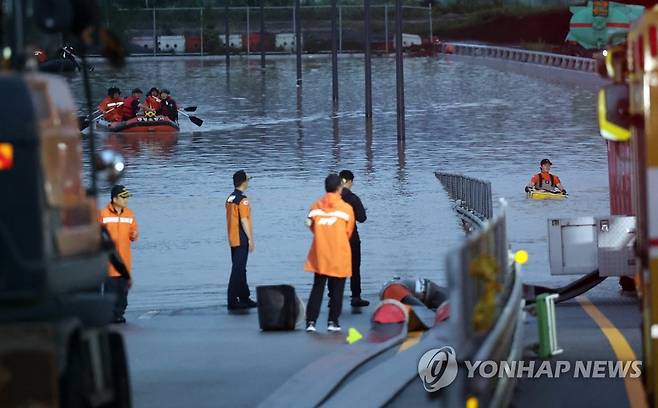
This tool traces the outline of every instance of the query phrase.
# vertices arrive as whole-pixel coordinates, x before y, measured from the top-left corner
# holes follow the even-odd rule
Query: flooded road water
[[[323,179],[328,173],[350,168],[356,176],[354,191],[360,195],[368,211],[368,221],[359,227],[362,242],[362,271],[364,292],[371,301],[383,283],[394,276],[423,276],[444,284],[444,257],[464,236],[434,171],[454,172],[492,181],[495,198],[506,197],[509,203],[509,236],[514,248],[527,248],[531,256],[524,273],[526,281],[550,282],[545,218],[608,214],[606,153],[603,141],[597,134],[594,90],[554,84],[469,63],[425,58],[405,60],[407,140],[403,150],[397,143],[394,59],[373,60],[373,132],[368,134],[363,116],[363,63],[359,57],[340,60],[340,107],[332,117],[330,59],[322,57],[304,61],[304,84],[298,108],[294,58],[272,60],[262,72],[257,61],[233,60],[229,76],[222,62],[190,61],[132,62],[120,72],[98,65],[92,75],[95,95],[99,101],[108,86],[118,85],[126,95],[132,88],[168,87],[181,106],[198,105],[197,115],[206,121],[199,129],[183,117],[178,137],[131,137],[98,135],[102,145],[118,148],[127,158],[128,170],[123,182],[134,194],[129,206],[136,212],[142,237],[133,247],[135,283],[129,299],[131,310],[179,309],[224,305],[231,262],[225,227],[224,200],[232,190],[231,174],[241,168],[255,176],[248,191],[254,214],[256,250],[249,258],[248,279],[254,295],[256,284],[293,283],[305,299],[313,277],[302,268],[312,237],[303,224],[309,205],[323,194]],[[532,202],[525,199],[523,188],[544,157],[549,157],[571,198],[564,202]],[[75,95],[81,101],[81,80],[73,79]],[[110,189],[104,188],[99,205],[107,204]]]

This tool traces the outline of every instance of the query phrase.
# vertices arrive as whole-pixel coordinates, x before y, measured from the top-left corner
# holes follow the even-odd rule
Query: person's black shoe
[[[245,310],[249,308],[250,307],[246,304],[237,302],[235,303],[230,303],[227,305],[227,309],[230,311]]]
[[[124,317],[120,317],[118,318],[114,318],[112,322],[112,323],[117,324],[124,324],[126,323],[126,319]]]
[[[351,306],[354,307],[364,307],[369,306],[370,302],[359,297],[360,298],[352,298],[351,302]]]
[[[246,300],[239,302],[247,308],[256,308],[257,306],[257,302],[249,298],[246,299]]]

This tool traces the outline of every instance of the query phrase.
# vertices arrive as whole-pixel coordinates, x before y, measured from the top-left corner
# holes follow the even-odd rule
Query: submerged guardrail
[[[441,44],[439,52],[478,57],[486,57],[553,67],[586,72],[596,73],[596,60],[589,58],[535,51],[506,47],[472,44],[449,42]]]
[[[484,222],[493,217],[493,206],[491,188],[491,183],[466,176],[440,172],[435,172],[435,174],[447,192],[450,199],[454,201],[453,208],[459,217],[464,223],[467,231],[471,231],[474,227],[480,229],[484,226]]]

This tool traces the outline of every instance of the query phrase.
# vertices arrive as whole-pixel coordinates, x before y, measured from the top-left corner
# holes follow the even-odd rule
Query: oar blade
[[[183,110],[187,112],[195,112],[197,110],[197,106],[190,106],[188,107],[184,107]]]
[[[189,116],[190,121],[194,123],[196,125],[200,127],[203,123],[203,120],[195,116]]]

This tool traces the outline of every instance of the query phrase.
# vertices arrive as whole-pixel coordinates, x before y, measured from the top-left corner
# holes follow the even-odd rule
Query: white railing
[[[441,44],[440,51],[446,53],[453,53],[458,55],[462,55],[500,59],[540,65],[586,72],[596,72],[596,63],[595,59],[543,52],[533,51],[514,48],[463,43],[447,42]]]

